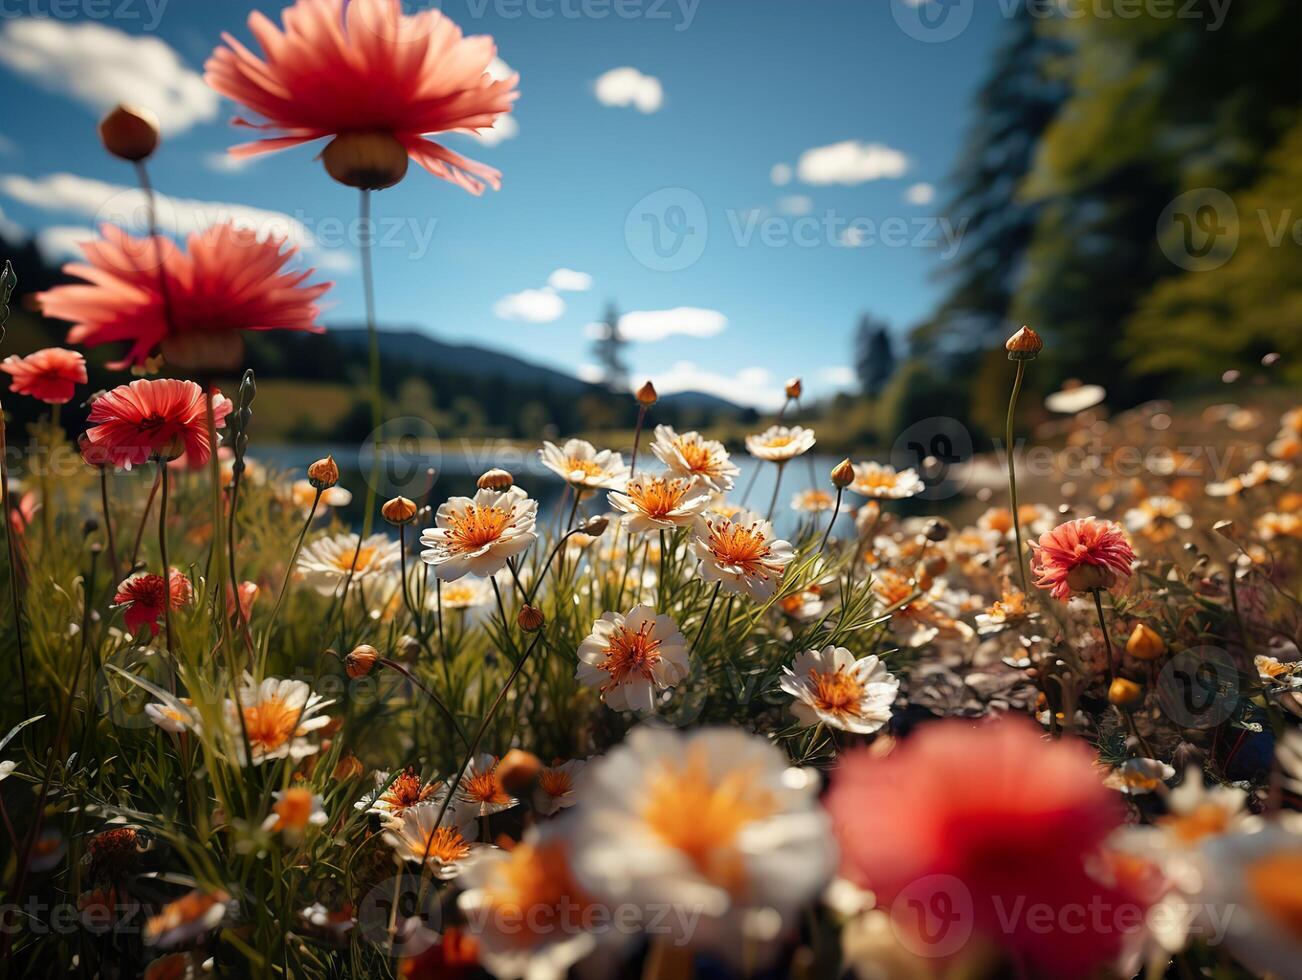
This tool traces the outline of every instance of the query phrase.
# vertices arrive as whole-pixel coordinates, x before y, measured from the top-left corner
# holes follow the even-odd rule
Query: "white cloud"
[[[702,392],[726,399],[737,404],[768,411],[779,409],[786,402],[782,385],[776,381],[769,371],[760,367],[743,368],[734,375],[722,374],[703,369],[691,361],[677,362],[668,372],[656,373],[652,379],[657,391],[663,395],[686,391]]]
[[[204,155],[203,161],[206,168],[214,172],[226,174],[233,174],[245,171],[259,158],[255,157],[237,157],[225,152],[213,152]]]
[[[819,377],[825,382],[836,387],[850,387],[857,384],[857,377],[854,369],[848,366],[840,365],[822,368],[819,372]]]
[[[687,307],[680,307],[672,309],[656,311],[635,311],[621,315],[619,323],[620,331],[625,339],[636,342],[656,342],[675,335],[706,337],[716,335],[725,329],[728,321],[725,315],[715,310]],[[592,324],[587,328],[588,336],[597,336],[605,327],[601,324]]]
[[[576,370],[576,376],[581,380],[591,383],[596,383],[602,381],[606,375],[603,368],[597,365],[584,363],[578,366]]]
[[[625,66],[609,70],[600,76],[595,82],[595,93],[598,101],[607,106],[625,107],[633,106],[643,113],[652,113],[660,109],[663,103],[663,91],[660,81],[656,77],[644,74],[634,68]]]
[[[813,207],[813,202],[811,198],[805,195],[790,195],[780,199],[778,203],[779,210],[788,215],[800,216],[809,214]]]
[[[14,175],[0,175],[0,194],[34,207],[90,219],[92,224],[110,223],[122,226],[134,234],[146,235],[147,198],[140,189],[96,180],[66,173],[56,173],[37,178]],[[352,259],[345,254],[318,249],[310,231],[301,221],[285,213],[240,204],[169,197],[159,194],[157,200],[159,226],[162,230],[183,237],[226,221],[254,230],[258,235],[279,237],[296,247],[315,250],[307,259],[338,270],[352,269]]]
[[[936,190],[933,184],[922,182],[910,186],[907,190],[905,196],[907,202],[916,205],[929,205],[935,200]]]
[[[866,240],[866,231],[861,227],[851,224],[841,231],[837,239],[843,247],[856,248],[863,246]]]
[[[493,306],[494,314],[500,319],[533,323],[548,323],[557,320],[564,314],[566,307],[564,300],[551,288],[527,289],[501,298]]]
[[[37,245],[42,255],[47,261],[55,262],[73,259],[81,260],[85,257],[80,247],[81,243],[95,240],[98,236],[93,229],[83,226],[59,226],[46,227],[37,232],[35,236]]]
[[[558,291],[568,291],[581,292],[591,290],[593,283],[592,275],[567,268],[558,268],[552,272],[548,279],[548,286],[552,289]]]
[[[519,132],[518,123],[512,114],[505,114],[498,117],[492,126],[486,129],[470,134],[477,141],[486,146],[495,146],[508,139],[514,138]]]
[[[770,175],[771,182],[775,185],[780,186],[787,185],[791,181],[793,174],[792,166],[783,162],[775,165],[771,168]]]
[[[48,90],[72,98],[100,113],[121,102],[143,106],[155,112],[165,133],[176,134],[217,117],[220,99],[197,72],[187,66],[170,46],[155,35],[134,35],[91,21],[69,22],[57,19],[29,17],[9,20],[0,32],[0,63]]]
[[[6,217],[2,208],[0,210],[0,236],[2,236],[11,243],[18,243],[26,241],[28,236],[26,231],[22,226]]]
[[[802,182],[814,185],[840,184],[851,185],[884,178],[897,178],[904,175],[908,168],[908,159],[902,152],[881,144],[849,140],[838,143],[809,149],[802,153],[797,163],[797,173]]]

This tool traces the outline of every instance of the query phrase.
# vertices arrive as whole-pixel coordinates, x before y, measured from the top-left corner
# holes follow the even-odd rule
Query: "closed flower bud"
[[[411,521],[417,513],[417,505],[407,497],[399,496],[388,500],[381,508],[381,513],[385,520],[394,525],[403,525]]]
[[[406,176],[409,161],[407,150],[399,140],[390,133],[348,133],[335,137],[327,146],[322,155],[324,166],[331,177],[344,185],[365,190],[380,190],[397,184]]]
[[[364,767],[360,760],[354,755],[346,754],[339,759],[334,770],[333,777],[336,781],[343,781],[358,778],[364,773]]]
[[[1140,660],[1150,661],[1158,659],[1166,651],[1166,646],[1160,635],[1145,624],[1139,623],[1134,628],[1127,641],[1126,648],[1129,655]]]
[[[658,395],[651,381],[647,380],[636,392],[636,400],[645,408],[653,406],[658,401]]]
[[[102,143],[111,154],[126,161],[137,162],[145,160],[154,153],[159,143],[159,122],[154,113],[145,108],[119,104],[100,121],[98,129]]]
[[[535,632],[541,629],[545,623],[545,618],[542,611],[531,605],[525,605],[520,609],[517,620],[519,627],[526,632]]]
[[[838,489],[843,489],[853,483],[855,476],[854,470],[850,460],[847,457],[833,468],[830,475],[832,484]]]
[[[510,749],[497,764],[496,772],[504,789],[510,794],[519,796],[529,789],[544,767],[539,758],[534,754],[518,748]]]
[[[337,484],[339,477],[339,469],[332,456],[328,456],[309,465],[307,471],[309,482],[316,490],[323,491],[331,488]]]
[[[1083,563],[1072,568],[1067,577],[1067,584],[1073,593],[1082,593],[1109,589],[1114,581],[1113,573],[1104,566]]]
[[[1142,686],[1136,682],[1123,678],[1117,678],[1111,684],[1108,691],[1108,700],[1112,705],[1122,708],[1130,708],[1136,706],[1142,702],[1144,694]]]
[[[1010,360],[1032,360],[1043,350],[1043,341],[1037,333],[1028,326],[1024,326],[1006,341],[1005,346]]]
[[[366,676],[371,672],[379,658],[379,653],[375,648],[369,645],[364,644],[356,647],[345,658],[345,667],[347,675],[352,679],[359,679]]]
[[[478,488],[482,490],[505,491],[513,486],[513,475],[506,470],[498,468],[494,468],[487,471],[480,476],[477,483]]]
[[[784,389],[787,399],[798,400],[801,396],[803,392],[803,386],[802,379],[797,377],[789,379],[786,383]]]
[[[927,521],[924,531],[924,535],[928,541],[935,543],[939,543],[944,541],[948,538],[950,530],[948,523],[941,519],[937,518],[933,518]]]
[[[602,516],[598,516],[587,521],[580,529],[580,533],[593,537],[598,537],[602,535],[609,525],[609,518]]]

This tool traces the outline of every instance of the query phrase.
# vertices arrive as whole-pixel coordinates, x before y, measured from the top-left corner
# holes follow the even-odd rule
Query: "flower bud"
[[[1117,678],[1111,684],[1108,691],[1108,700],[1112,705],[1122,708],[1133,708],[1142,702],[1144,695],[1143,687],[1136,682],[1123,678]]]
[[[843,489],[853,483],[855,478],[854,470],[850,460],[847,457],[833,468],[830,475],[832,484],[838,489]]]
[[[413,519],[417,511],[417,505],[407,497],[398,496],[386,502],[381,509],[382,515],[387,522],[396,526],[407,524]]]
[[[112,155],[130,162],[140,162],[151,156],[159,145],[159,123],[155,114],[147,108],[118,104],[99,122],[98,131],[103,145]]]
[[[379,658],[379,653],[375,648],[369,645],[364,644],[358,646],[347,655],[344,662],[347,675],[352,679],[359,679],[366,676],[371,672]]]
[[[348,133],[337,136],[328,144],[322,155],[324,166],[331,177],[344,185],[365,190],[379,190],[398,184],[406,176],[409,161],[406,147],[392,134],[373,132],[369,133]]]
[[[793,400],[798,400],[801,396],[803,392],[803,386],[802,379],[795,377],[790,379],[786,382],[784,390],[787,398]]]
[[[639,404],[645,408],[653,406],[658,400],[658,395],[655,388],[649,379],[638,390],[635,397]]]
[[[517,619],[519,627],[526,632],[535,632],[541,629],[545,623],[545,618],[541,610],[531,605],[525,605],[520,609]]]
[[[344,781],[360,777],[364,772],[364,766],[356,756],[350,753],[342,756],[337,763],[333,773],[334,781]]]
[[[496,773],[504,789],[509,793],[517,796],[528,790],[543,768],[541,760],[534,754],[514,747],[502,757],[497,766]]]
[[[945,521],[938,518],[931,518],[927,523],[924,529],[924,535],[929,542],[938,543],[945,541],[948,537],[950,532],[950,525]]]
[[[1023,326],[1005,342],[1005,347],[1010,360],[1033,360],[1043,349],[1043,341],[1037,333],[1027,326]]]
[[[1145,624],[1139,623],[1134,628],[1127,641],[1126,648],[1129,655],[1139,660],[1150,661],[1158,659],[1166,651],[1166,646],[1160,635]]]
[[[1111,571],[1103,566],[1086,563],[1082,563],[1071,569],[1067,577],[1068,587],[1075,593],[1082,593],[1108,589],[1113,583],[1114,577]]]
[[[504,469],[491,468],[480,476],[477,483],[478,488],[483,490],[502,491],[510,489],[513,485],[513,475]]]
[[[595,538],[601,536],[607,528],[609,524],[609,519],[604,516],[599,516],[590,519],[579,529],[581,533]]]
[[[332,456],[328,456],[313,463],[307,469],[308,479],[313,488],[319,491],[323,491],[331,488],[337,484],[339,477],[339,469]]]

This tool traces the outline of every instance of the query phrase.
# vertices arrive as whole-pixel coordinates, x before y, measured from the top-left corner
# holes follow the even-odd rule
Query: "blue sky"
[[[857,316],[869,310],[903,330],[926,314],[938,298],[935,280],[962,230],[939,222],[946,178],[956,167],[973,95],[1000,32],[1002,4],[980,5],[958,36],[939,44],[900,26],[923,0],[444,0],[440,7],[468,32],[494,35],[502,59],[522,77],[513,133],[489,146],[467,135],[446,136],[447,144],[503,171],[503,189],[476,198],[413,167],[405,183],[376,195],[378,308],[384,324],[420,327],[444,338],[501,347],[576,374],[591,370],[589,326],[613,300],[638,338],[628,354],[635,379],[653,378],[663,390],[696,386],[758,405],[771,404],[786,377],[800,374],[815,397],[845,386]],[[131,206],[132,172],[99,149],[93,123],[118,98],[152,105],[170,133],[151,167],[158,188],[181,201],[258,208],[250,220],[287,218],[312,241],[304,254],[335,282],[326,323],[361,322],[361,291],[354,245],[356,194],[330,181],[308,148],[268,156],[238,170],[225,164],[221,151],[243,137],[228,125],[235,108],[210,94],[196,78],[223,29],[251,44],[245,18],[255,7],[276,18],[282,4],[239,0],[5,0],[0,17],[0,72],[7,109],[0,123],[0,211],[61,259],[96,218]],[[176,221],[202,221],[183,202]]]

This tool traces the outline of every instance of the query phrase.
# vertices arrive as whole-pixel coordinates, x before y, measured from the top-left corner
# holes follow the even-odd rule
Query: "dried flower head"
[[[125,161],[140,162],[150,157],[155,151],[159,143],[160,135],[159,119],[152,111],[144,107],[118,104],[103,117],[98,126],[99,136],[107,151]]]

